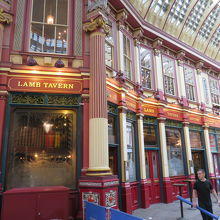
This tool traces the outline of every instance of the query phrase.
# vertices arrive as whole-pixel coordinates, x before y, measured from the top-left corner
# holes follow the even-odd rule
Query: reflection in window
[[[184,66],[184,73],[185,81],[186,91],[186,95],[188,100],[195,101],[195,87],[194,74],[193,69],[187,66]]]
[[[135,181],[136,181],[136,173],[135,156],[135,149],[134,132],[134,125],[132,123],[128,122],[127,123],[126,127],[127,139],[127,158],[126,175],[126,180],[130,182]]]
[[[156,134],[155,127],[154,125],[145,125],[144,128],[144,146],[147,147],[153,147],[151,146],[156,147],[157,145]]]
[[[210,146],[210,148],[212,152],[216,152],[217,151],[216,136],[213,134],[209,134]]]
[[[112,29],[111,27],[109,34],[105,37],[105,62],[107,66],[112,67],[113,67],[113,59],[114,43]]]
[[[67,29],[68,27],[67,22],[67,18],[68,0],[33,0],[33,7],[32,16],[30,40],[30,50],[37,52],[54,53],[67,54]]]
[[[149,160],[149,156],[148,151],[145,150],[145,158],[146,172],[146,178],[149,179],[150,177],[150,167],[149,164],[150,166]]]
[[[157,158],[157,154],[154,150],[154,152],[152,152],[152,158],[153,168],[153,172],[154,178],[158,178],[158,163]]]
[[[110,116],[109,114],[108,119],[108,138],[109,144],[116,144],[116,129],[115,122],[115,118],[114,116]]]
[[[198,149],[203,148],[202,144],[201,133],[202,132],[196,131],[189,131],[190,136],[190,140],[191,148],[195,148]]]
[[[207,104],[209,104],[209,93],[208,86],[206,78],[202,78],[203,86],[204,96],[206,105]]]
[[[75,122],[75,113],[70,111],[35,110],[27,110],[17,109],[13,115],[14,119],[10,136],[7,164],[8,173],[7,176],[7,189],[18,187],[52,186],[63,185],[71,188],[75,187],[75,165],[76,165],[74,153],[74,144],[75,140],[74,136]]]
[[[169,168],[169,172],[170,176],[177,176],[184,175],[183,155],[182,151],[182,147],[181,134],[179,129],[171,128],[166,128],[166,134],[167,148],[168,158]]]
[[[215,104],[220,104],[219,95],[219,85],[218,80],[211,78],[210,77],[209,82],[211,95],[212,103]]]
[[[141,67],[141,76],[142,84],[143,88],[152,89],[152,81],[151,77],[152,73],[152,56],[151,51],[143,47],[141,47],[140,50]]]
[[[174,66],[174,60],[171,59],[165,56],[164,55],[162,59],[163,65],[164,82],[165,92],[167,94],[173,95],[175,94],[174,81],[175,78],[174,77],[175,72],[173,71],[175,71]]]
[[[123,58],[124,72],[126,73],[126,77],[129,79],[131,79],[131,53],[130,42],[129,38],[124,35],[123,36]]]

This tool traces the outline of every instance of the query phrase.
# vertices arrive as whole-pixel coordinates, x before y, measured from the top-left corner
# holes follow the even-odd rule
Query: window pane
[[[66,25],[67,23],[67,18],[68,10],[67,12],[68,1],[66,0],[58,0],[57,11],[57,24],[61,24]]]
[[[152,158],[153,166],[153,170],[154,178],[158,178],[158,168],[157,157],[157,153],[156,152],[152,152]]]
[[[144,143],[145,147],[153,146],[157,146],[156,134],[155,130],[155,126],[153,125],[146,125],[148,126],[144,126]]]
[[[44,0],[33,0],[33,8],[32,17],[32,21],[41,22],[43,22],[43,16]]]
[[[113,59],[113,49],[112,45],[107,42],[105,44],[105,64],[110,67],[113,67],[113,61],[112,63]]]
[[[32,24],[31,29],[31,33],[30,48],[32,51],[41,52],[42,52],[43,39],[42,34],[43,26],[40,24]]]
[[[126,180],[132,182],[132,181],[136,181],[136,171],[135,156],[135,152],[134,135],[134,125],[131,123],[127,122],[126,130],[127,132],[127,158],[126,175]]]
[[[210,143],[210,147],[212,152],[216,152],[217,150],[216,139],[214,134],[209,134]]]
[[[206,78],[202,78],[203,84],[203,88],[205,100],[206,105],[207,104],[209,104],[209,95],[208,86]]]
[[[146,171],[146,178],[149,179],[150,177],[150,172],[149,167],[150,169],[149,164],[149,160],[148,151],[145,151],[145,157]]]
[[[75,157],[73,152],[74,146],[74,137],[73,133],[75,124],[75,113],[70,111],[64,114],[63,111],[41,110],[16,110],[14,114],[14,120],[10,136],[10,140],[8,152],[7,169],[8,167],[7,184],[7,189],[18,187],[52,186],[63,185],[69,187],[75,187]]]
[[[204,147],[202,145],[201,137],[201,133],[199,132],[193,131],[188,132],[190,133],[190,140],[191,148],[200,148]]]
[[[67,29],[68,28],[64,27],[57,26],[56,29],[56,51],[54,52],[58,53],[65,54],[67,49]]]
[[[56,1],[54,0],[44,0],[46,1],[45,10],[45,22],[49,24],[54,24],[57,22],[55,21],[56,15]]]
[[[217,139],[218,147],[218,152],[220,152],[220,135],[217,135]]]
[[[116,144],[116,133],[115,118],[112,116],[108,116],[108,138],[109,144]]]
[[[49,25],[45,25],[44,28],[44,42],[43,51],[49,53],[54,53],[55,39],[54,40],[55,30],[55,26]]]
[[[167,148],[168,158],[169,168],[169,172],[170,176],[175,176],[184,175],[184,169],[183,160],[182,149],[181,134],[179,130],[179,129],[170,128],[166,128],[166,134]]]

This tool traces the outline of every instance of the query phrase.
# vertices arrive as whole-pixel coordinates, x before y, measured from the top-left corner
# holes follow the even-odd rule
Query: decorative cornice
[[[163,42],[163,40],[159,38],[158,38],[153,42],[154,54],[156,56],[158,56],[160,54]]]
[[[195,66],[196,66],[197,73],[200,74],[202,71],[203,65],[204,67],[204,62],[200,60],[200,61],[197,62]]]
[[[87,32],[92,32],[98,29],[102,29],[107,35],[109,33],[110,29],[109,25],[108,25],[106,20],[101,15],[97,17],[93,19],[93,18],[88,22],[84,23],[83,28],[84,31]]]
[[[116,16],[116,19],[119,25],[119,28],[122,24],[123,26],[128,17],[128,12],[124,9],[120,10],[119,10]]]
[[[183,62],[185,55],[185,51],[181,50],[177,53],[177,62],[179,66],[183,66]]]
[[[8,14],[10,13],[4,12],[3,8],[0,8],[0,23],[5,24],[10,24],[12,21],[12,15]]]

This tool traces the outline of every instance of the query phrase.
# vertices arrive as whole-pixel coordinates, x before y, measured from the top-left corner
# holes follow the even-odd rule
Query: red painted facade
[[[1,171],[0,190],[2,195],[2,220],[16,219],[17,215],[24,214],[20,219],[37,219],[42,220],[48,218],[47,213],[51,211],[54,215],[49,218],[71,219],[82,218],[83,200],[122,210],[129,213],[138,208],[147,208],[152,204],[162,202],[169,203],[174,201],[179,193],[178,188],[172,185],[176,183],[183,183],[187,179],[194,179],[195,177],[186,171],[187,158],[184,157],[185,175],[164,177],[159,138],[158,121],[162,119],[174,123],[189,123],[202,129],[206,125],[219,131],[220,127],[220,116],[214,112],[205,112],[200,103],[196,101],[193,108],[189,106],[189,101],[177,92],[176,96],[171,97],[158,87],[154,77],[152,89],[143,89],[137,72],[136,41],[141,41],[141,37],[135,36],[135,30],[141,26],[137,13],[131,14],[126,11],[122,1],[110,0],[109,13],[99,8],[91,12],[87,11],[88,1],[69,1],[70,7],[68,22],[68,50],[67,54],[31,52],[29,49],[32,1],[26,0],[22,3],[16,0],[9,4],[5,1],[0,1],[0,7],[5,13],[2,17],[8,17],[9,21],[2,20],[0,11],[0,151]],[[14,115],[14,109],[63,110],[71,110],[76,111],[75,129],[73,131],[77,143],[72,157],[75,162],[74,187],[62,186],[50,186],[46,185],[41,187],[32,186],[19,188],[7,189],[8,155],[11,128]],[[113,157],[114,161],[111,175],[97,171],[88,172],[89,165],[89,134],[89,120],[96,118],[108,118],[108,114],[113,116],[116,130],[115,143],[109,145],[114,151]],[[123,170],[121,160],[121,137],[120,118],[122,113],[131,113],[135,115],[134,126],[136,130],[135,137],[136,161],[136,181],[123,180]],[[143,146],[149,159],[149,176],[141,179],[140,168],[140,155],[138,155],[138,144],[139,132],[137,128],[137,121],[140,114],[144,119],[155,120],[156,135],[158,139],[156,145],[151,148]],[[132,75],[132,79],[127,79],[120,63],[123,56],[119,57],[120,45],[117,35],[119,31],[129,37],[131,45]],[[105,67],[105,33],[103,26],[107,24],[106,17],[112,22],[114,41],[114,59],[112,67]],[[156,48],[152,46],[157,36],[144,29],[142,35],[150,38],[147,46],[151,51],[153,57]],[[204,155],[205,166],[207,175],[210,179],[216,188],[215,173],[208,173],[207,159]],[[163,46],[176,51],[181,50],[179,46],[165,40]],[[67,102],[60,99],[54,103],[47,100],[49,95],[67,97]],[[95,28],[86,32],[81,27],[86,23],[92,23],[96,18]],[[199,58],[195,56],[194,49],[191,47],[193,54],[187,53],[186,59],[190,59],[196,63]],[[63,69],[54,66],[60,57],[64,65]],[[29,99],[28,96],[44,97],[44,102]],[[188,187],[184,186],[182,193],[184,197],[189,196]],[[27,63],[31,57],[39,64],[31,66]],[[24,17],[18,20],[19,10],[21,11],[24,6]],[[73,96],[80,100],[76,105],[73,101],[68,101]],[[15,25],[19,22],[22,31],[19,38],[19,32]],[[13,99],[13,94],[20,95],[19,101]],[[213,71],[219,74],[219,69],[212,67]],[[97,36],[90,37],[95,32],[99,32]],[[171,57],[178,62],[176,54]],[[158,73],[155,68],[152,76]],[[174,82],[177,88],[177,77]],[[212,65],[207,63],[206,68]],[[24,209],[29,211],[21,213]],[[114,106],[114,110],[108,106]],[[155,157],[153,162],[153,152]]]

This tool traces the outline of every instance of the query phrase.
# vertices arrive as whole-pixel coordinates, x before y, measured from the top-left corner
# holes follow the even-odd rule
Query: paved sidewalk
[[[179,201],[174,201],[173,203],[167,204],[162,203],[151,205],[149,208],[145,209],[138,209],[133,212],[133,215],[143,218],[147,220],[175,220],[179,217],[181,216],[180,210],[180,206]],[[189,210],[190,206],[186,204],[183,205],[184,211],[184,215],[185,219],[190,220],[202,220],[202,218],[200,212],[197,210]],[[217,203],[213,202],[213,211],[215,215],[220,216],[220,208]]]

